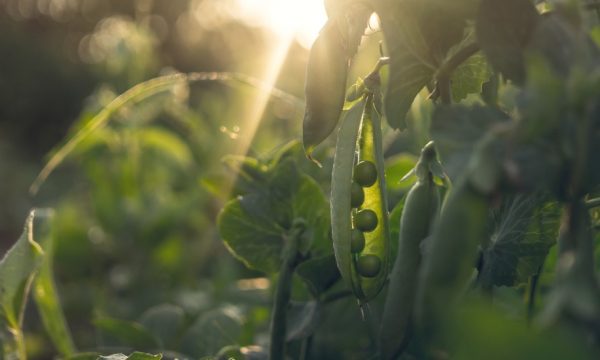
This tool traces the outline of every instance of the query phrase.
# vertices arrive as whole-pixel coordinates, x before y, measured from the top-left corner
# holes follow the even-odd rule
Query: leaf
[[[308,176],[298,172],[292,158],[286,158],[273,169],[266,189],[240,197],[229,202],[219,216],[218,221],[221,237],[232,254],[250,268],[269,273],[279,272],[284,236],[291,227],[294,219],[302,219],[307,223],[300,249],[305,252],[312,247],[318,255],[332,252],[328,243],[328,208],[326,199],[317,183]]]
[[[296,267],[296,273],[308,286],[312,294],[318,297],[320,295],[326,291],[338,281],[340,277],[340,274],[336,264],[335,258],[333,254],[327,256],[318,258],[313,258],[303,262]]]
[[[173,133],[162,129],[158,127],[148,127],[137,130],[135,134],[139,141],[144,151],[154,150],[158,155],[166,156],[176,164],[184,168],[188,168],[194,160],[190,149],[184,141]]]
[[[237,344],[242,334],[242,319],[236,307],[225,307],[218,309],[212,310],[203,314],[188,328],[181,341],[181,351],[190,356],[197,357],[205,356],[214,354],[227,345]]]
[[[412,185],[412,181],[402,181],[401,179],[415,167],[417,159],[413,154],[403,154],[405,153],[386,158],[386,183],[389,190],[408,190]]]
[[[560,213],[557,204],[543,202],[537,195],[518,195],[506,200],[498,211],[494,212],[495,225],[490,244],[484,251],[483,268],[480,275],[480,281],[484,287],[497,286],[515,286],[527,282],[531,276],[538,272],[550,248],[554,245],[558,229]]]
[[[37,240],[42,247],[45,254],[40,269],[39,273],[33,284],[33,297],[43,324],[54,345],[61,355],[67,357],[75,352],[75,347],[65,318],[56,287],[53,273],[54,241],[53,234],[50,233],[49,229],[45,229],[45,231],[38,236]],[[49,210],[37,210],[36,216],[51,220],[53,213]]]
[[[310,156],[314,148],[329,136],[336,126],[343,107],[346,83],[348,61],[343,46],[341,35],[335,21],[329,20],[321,31],[311,49],[307,70],[306,83],[305,87],[306,103],[303,125],[303,142],[306,153]]]
[[[430,130],[431,136],[435,143],[445,168],[451,179],[456,179],[466,170],[469,160],[477,142],[479,142],[490,129],[499,124],[505,123],[510,120],[508,115],[497,109],[488,107],[478,106],[469,107],[461,106],[444,106],[436,108],[434,112]]]
[[[268,168],[257,159],[249,157],[228,155],[221,160],[225,167],[235,174],[236,179],[235,182],[236,193],[243,195],[247,193],[259,191],[261,187],[267,186],[268,177],[267,172]]]
[[[155,78],[138,84],[117,97],[105,107],[61,146],[55,152],[38,175],[31,186],[30,191],[35,193],[50,174],[82,141],[95,131],[105,126],[116,112],[124,106],[134,101],[141,101],[161,92],[167,91],[183,81],[187,81],[187,76],[183,74],[176,74]]]
[[[276,273],[280,266],[280,257],[283,246],[283,236],[284,230],[274,222],[271,217],[270,205],[267,199],[258,194],[251,194],[233,200],[226,204],[218,219],[219,232],[225,244],[231,253],[248,267],[268,273]]]
[[[121,344],[131,346],[137,348],[154,348],[158,346],[158,343],[154,336],[140,324],[136,322],[105,317],[93,320],[94,325],[104,333],[120,343]]]
[[[304,339],[312,335],[315,331],[320,321],[320,303],[316,301],[308,301],[310,302],[303,303],[291,302],[291,303],[288,309],[287,316],[288,326],[286,336],[286,341],[290,341]]]
[[[476,22],[477,40],[482,50],[493,67],[507,78],[519,84],[524,84],[525,78],[524,51],[528,44],[540,17],[534,5],[528,0],[481,0]]]
[[[393,128],[402,130],[406,129],[407,125],[405,119],[406,114],[410,108],[414,99],[421,89],[429,83],[434,73],[434,69],[424,63],[416,56],[410,52],[402,37],[402,28],[398,20],[390,13],[378,12],[381,22],[385,37],[390,59],[388,84],[385,95],[384,111],[389,125]]]
[[[466,98],[470,94],[478,94],[482,92],[482,87],[485,82],[487,82],[492,74],[484,55],[480,53],[476,53],[455,69],[451,78],[451,89],[453,101],[458,102]]]
[[[170,347],[178,337],[184,323],[184,312],[180,307],[169,304],[160,304],[162,305],[155,306],[145,311],[141,316],[139,320],[140,324],[157,339],[161,348],[170,348]]]
[[[30,213],[25,223],[24,229],[22,234],[15,244],[9,249],[0,262],[0,319],[4,319],[10,328],[19,329],[21,325],[29,287],[38,268],[42,259],[43,251],[41,247],[34,239],[38,231],[38,227],[42,227],[47,218],[43,217],[37,218],[37,209],[33,209]]]
[[[402,1],[380,0],[375,2],[375,8],[380,18],[390,58],[388,87],[385,98],[385,112],[388,122],[392,128],[402,130],[406,128],[405,117],[415,97],[423,87],[430,83],[435,72],[442,64],[449,50],[463,39],[463,32],[466,25],[466,20],[472,16],[471,11],[475,2],[471,0],[464,0],[451,2],[438,0],[408,0]]]
[[[528,50],[531,53],[542,55],[545,60],[550,64],[554,72],[564,77],[568,76],[575,65],[577,65],[589,68],[596,66],[599,53],[597,47],[586,33],[581,31],[578,27],[574,26],[563,14],[555,12],[541,18],[532,34]]]

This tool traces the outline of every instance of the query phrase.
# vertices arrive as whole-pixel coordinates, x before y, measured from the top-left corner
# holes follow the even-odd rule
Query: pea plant
[[[313,151],[333,133],[338,132],[331,174],[330,221],[333,254],[343,283],[355,299],[371,338],[368,352],[356,358],[406,359],[419,358],[558,358],[578,356],[595,358],[600,338],[600,289],[594,263],[594,246],[597,241],[598,211],[600,132],[597,3],[576,1],[478,0],[452,1],[330,1],[325,2],[329,18],[312,48],[306,77],[306,109],[303,125],[303,143],[307,157],[318,163]],[[269,358],[278,359],[295,353],[277,341],[286,331],[280,302],[289,300],[289,293],[280,289],[290,282],[290,255],[304,272],[322,253],[296,248],[293,238],[301,234],[321,242],[313,226],[298,214],[279,235],[280,249],[273,253],[280,270],[273,312]],[[391,204],[386,178],[386,139],[394,137],[395,130],[426,138],[418,161],[403,179],[417,179],[403,199]],[[386,46],[373,71],[346,88],[349,70],[372,12],[378,15]],[[251,198],[244,196],[227,205],[221,216],[221,233],[232,252],[250,267],[259,268],[244,251],[257,240],[266,251],[271,240],[266,234],[236,245],[232,243],[232,211]],[[508,293],[522,299],[521,323],[492,330],[481,321],[500,321],[486,306],[497,307]],[[492,349],[495,343],[484,336],[510,339],[496,355]],[[300,354],[306,358],[323,358],[310,343]],[[252,210],[235,220],[238,224],[251,224]],[[429,115],[419,115],[414,110],[418,105],[430,108]],[[390,128],[382,127],[381,118],[385,117]]]
[[[62,359],[157,359],[164,358],[239,359],[597,359],[600,355],[600,284],[597,276],[600,245],[600,3],[592,0],[325,0],[328,20],[311,48],[307,69],[302,141],[291,141],[265,154],[254,156],[227,156],[221,161],[236,177],[217,219],[218,233],[229,253],[268,285],[263,296],[238,299],[238,308],[218,307],[189,320],[180,308],[170,305],[153,308],[134,321],[111,318],[97,319],[95,326],[120,339],[128,355],[111,351],[79,352],[62,311],[53,272],[52,210],[35,209],[27,220],[22,236],[0,261],[0,359],[26,359],[27,352],[22,320],[30,291],[44,327]],[[240,75],[178,74],[141,83],[112,102],[56,153],[33,187],[37,187],[82,138],[101,127],[123,105],[185,83],[208,80],[224,81]],[[372,70],[360,78],[350,78],[367,29],[375,27],[384,39]],[[290,97],[275,90],[275,96]]]

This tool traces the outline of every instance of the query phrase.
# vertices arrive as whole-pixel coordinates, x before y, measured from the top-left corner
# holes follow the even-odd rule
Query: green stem
[[[436,88],[432,94],[432,98],[439,96],[443,104],[451,104],[451,83],[450,78],[455,69],[474,54],[479,51],[479,45],[475,42],[467,45],[462,48],[441,65],[435,76],[436,82]]]
[[[286,331],[286,311],[291,297],[292,277],[297,264],[298,254],[298,243],[300,235],[302,231],[298,229],[294,229],[290,236],[285,236],[285,244],[283,252],[283,261],[281,267],[275,295],[275,300],[273,305],[270,335],[270,339],[269,360],[283,360],[285,357]]]
[[[527,322],[530,324],[533,318],[535,307],[535,298],[539,281],[540,276],[543,268],[543,263],[538,269],[537,273],[530,277],[528,293],[527,302]]]
[[[450,77],[446,75],[442,76],[444,77],[438,77],[436,81],[436,88],[440,97],[442,104],[447,105],[451,104],[452,100],[451,93],[451,84]]]
[[[27,360],[27,355],[25,341],[22,330],[19,326],[10,326],[8,330],[12,334],[16,353],[19,360]],[[4,351],[1,347],[0,351]]]
[[[467,45],[462,48],[441,65],[437,72],[436,78],[450,77],[450,76],[458,66],[459,66],[465,61],[480,50],[479,45],[475,42]]]

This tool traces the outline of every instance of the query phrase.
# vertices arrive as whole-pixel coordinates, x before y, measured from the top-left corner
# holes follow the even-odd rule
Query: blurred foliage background
[[[189,86],[184,85],[121,110],[106,127],[86,139],[65,164],[55,171],[34,198],[27,189],[53,150],[119,94],[143,80],[178,71],[230,71],[262,78],[276,34],[237,8],[236,1],[194,0],[155,1],[151,0],[0,0],[0,205],[0,254],[16,240],[29,209],[35,205],[56,208],[55,227],[56,248],[55,267],[58,285],[68,321],[79,349],[116,346],[119,342],[95,330],[102,318],[137,319],[152,306],[169,303],[190,322],[202,311],[234,301],[231,294],[239,277],[255,277],[227,253],[216,231],[215,218],[228,194],[211,193],[203,183],[212,177],[229,176],[221,163],[222,155],[239,152],[238,143],[251,140],[253,133],[244,125],[246,113],[261,91],[243,85],[206,82]],[[301,109],[297,104],[276,100],[269,102],[249,154],[258,154],[299,136]],[[308,43],[292,42],[275,86],[301,98]],[[30,305],[25,330],[32,358],[49,358],[55,352]],[[259,294],[264,307],[255,311],[258,325],[268,327],[267,294]],[[266,285],[260,283],[240,288],[265,291]],[[221,342],[215,341],[210,351],[218,351]]]

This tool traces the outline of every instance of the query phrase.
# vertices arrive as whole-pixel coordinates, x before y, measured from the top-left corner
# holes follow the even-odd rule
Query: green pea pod
[[[441,167],[437,160],[433,142],[429,142],[423,149],[419,160],[415,168],[418,179],[407,194],[400,222],[400,230],[398,254],[391,272],[390,281],[380,329],[380,350],[382,359],[396,359],[408,344],[413,324],[413,314],[418,271],[421,260],[421,245],[424,239],[429,236],[431,225],[438,214],[440,205],[440,190],[433,180],[434,175],[430,169],[433,163],[437,163],[436,169]]]
[[[425,337],[429,338],[433,335],[430,330],[439,326],[439,321],[449,314],[452,307],[458,297],[466,288],[473,273],[475,261],[478,251],[478,245],[487,237],[489,197],[478,191],[465,177],[454,187],[445,201],[442,213],[432,232],[431,239],[420,270],[420,282],[415,307],[417,320]]]
[[[332,220],[332,235],[337,265],[343,278],[348,282],[357,298],[362,302],[368,301],[377,295],[385,284],[389,268],[390,254],[389,229],[386,198],[384,192],[386,188],[385,182],[380,118],[373,106],[373,93],[367,93],[357,104],[349,110],[339,130],[332,174],[331,216]],[[351,205],[351,192],[354,164],[361,162],[372,162],[378,175],[374,184],[364,187],[364,200],[358,208],[353,209]],[[351,244],[353,225],[352,219],[363,232],[365,241],[361,251],[353,253]]]
[[[315,147],[327,138],[337,125],[344,104],[348,61],[344,47],[341,34],[334,20],[329,20],[323,28],[313,45],[310,54],[307,70],[305,90],[306,100],[306,106],[303,124],[303,140],[305,151],[309,157]]]

